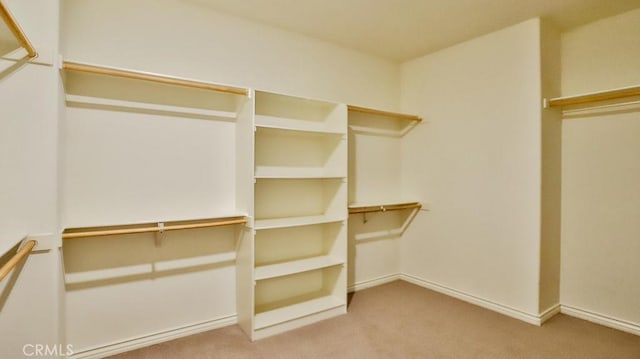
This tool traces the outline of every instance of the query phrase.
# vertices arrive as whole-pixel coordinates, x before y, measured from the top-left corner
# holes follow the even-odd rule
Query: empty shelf
[[[330,128],[325,122],[296,119],[290,119],[281,117],[261,115],[256,115],[255,120],[256,127],[283,130],[327,134],[346,134],[346,129]]]
[[[257,166],[255,173],[255,178],[292,179],[315,179],[344,178],[346,177],[345,170],[342,171],[338,170],[329,170],[319,167],[289,167],[267,166]]]
[[[415,115],[386,111],[368,108],[351,105],[348,105],[348,111],[353,112],[358,112],[378,116],[398,119],[401,120],[406,120],[419,122],[423,120],[421,117]]]
[[[269,219],[261,219],[255,221],[255,230],[268,229],[283,228],[328,223],[345,221],[345,217],[334,216],[318,215],[316,216],[292,217]]]
[[[330,256],[322,256],[320,257],[314,257],[305,259],[286,262],[275,264],[259,266],[255,268],[255,280],[262,280],[282,276],[309,271],[343,264],[345,262]]]
[[[255,329],[260,329],[281,323],[310,315],[335,308],[345,305],[345,301],[333,296],[325,296],[272,310],[256,314],[254,322]]]

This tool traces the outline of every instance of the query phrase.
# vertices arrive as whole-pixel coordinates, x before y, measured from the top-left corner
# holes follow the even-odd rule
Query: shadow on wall
[[[355,263],[357,259],[357,245],[376,241],[397,239],[401,237],[406,230],[417,215],[419,211],[418,209],[406,209],[394,211],[350,214],[348,222],[348,264],[348,283],[355,283]]]
[[[207,228],[166,232],[161,234],[133,234],[86,238],[66,239],[63,244],[63,255],[65,286],[68,291],[111,285],[208,270],[235,265],[236,251],[236,244],[243,229],[226,226],[227,227]]]

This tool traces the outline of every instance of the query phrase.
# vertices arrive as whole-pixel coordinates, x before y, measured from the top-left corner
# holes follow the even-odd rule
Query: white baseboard
[[[540,325],[544,324],[547,321],[556,315],[560,313],[561,309],[561,305],[559,304],[560,303],[556,304],[544,311],[539,315],[540,321]]]
[[[391,282],[400,279],[401,275],[400,273],[395,273],[397,274],[392,274],[379,277],[372,279],[357,282],[353,284],[348,287],[348,291],[349,293],[377,286]]]
[[[407,274],[401,274],[400,279],[419,286],[447,295],[464,301],[502,314],[535,325],[540,326],[542,323],[542,315],[537,315],[525,312],[505,305],[474,296],[460,291]]]
[[[229,316],[200,323],[174,329],[128,340],[96,348],[81,351],[73,354],[70,358],[81,359],[85,359],[102,358],[160,343],[203,332],[237,324],[237,315]]]
[[[640,336],[640,324],[634,323],[604,315],[592,312],[582,309],[566,305],[561,305],[560,312],[563,314],[585,320],[608,327]]]

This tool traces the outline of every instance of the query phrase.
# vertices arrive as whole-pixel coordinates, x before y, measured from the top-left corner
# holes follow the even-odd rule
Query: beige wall
[[[58,343],[59,257],[57,246],[52,247],[43,239],[57,230],[56,188],[57,108],[58,75],[57,69],[49,64],[18,64],[14,61],[0,60],[0,174],[0,256],[12,248],[25,235],[43,234],[37,249],[42,249],[31,254],[24,263],[11,273],[0,284],[0,358],[21,358],[24,344],[54,345]],[[57,46],[58,10],[58,1],[38,0],[23,1],[17,0],[4,1],[41,55],[37,62],[50,62]]]
[[[430,212],[421,212],[403,237],[401,247],[401,271],[427,282],[471,296],[505,309],[512,309],[530,319],[538,314],[540,227],[540,168],[541,164],[540,97],[540,21],[534,19],[403,64],[402,69],[402,110],[423,116],[428,123],[407,134],[403,149],[404,187],[408,196],[430,204]]]
[[[602,316],[620,319],[638,327],[640,323],[640,264],[638,255],[640,251],[640,136],[640,109],[637,105],[629,108],[620,107],[604,112],[586,112],[563,121],[562,249],[561,304]],[[565,95],[640,84],[640,9],[596,22],[562,35],[562,88]]]

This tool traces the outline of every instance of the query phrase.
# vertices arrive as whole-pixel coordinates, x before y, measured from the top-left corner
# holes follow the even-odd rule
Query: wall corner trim
[[[84,350],[73,354],[70,358],[79,359],[83,359],[102,358],[164,342],[207,331],[217,329],[228,326],[233,325],[237,323],[237,317],[234,313],[233,315],[207,321],[153,334],[130,339],[100,347]]]
[[[561,312],[561,305],[558,303],[539,314],[540,321],[540,325],[544,324],[547,321],[553,317]]]

